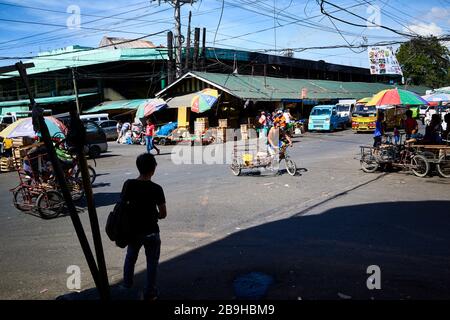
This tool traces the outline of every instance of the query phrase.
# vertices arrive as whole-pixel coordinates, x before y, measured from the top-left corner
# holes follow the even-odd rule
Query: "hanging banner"
[[[368,47],[368,53],[370,69],[370,74],[392,74],[403,75],[401,68],[397,60],[392,47],[390,46],[382,46],[378,47]]]

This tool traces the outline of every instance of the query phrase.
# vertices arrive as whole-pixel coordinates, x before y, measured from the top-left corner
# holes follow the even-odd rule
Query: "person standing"
[[[160,255],[161,240],[160,239],[160,231],[157,220],[166,218],[167,214],[165,195],[162,187],[151,180],[156,170],[157,163],[153,155],[148,153],[145,153],[138,156],[136,160],[136,165],[140,175],[135,179],[130,179],[125,182],[122,189],[121,199],[128,204],[129,223],[131,236],[128,243],[124,266],[122,287],[131,288],[133,285],[135,265],[139,254],[140,249],[143,245],[145,250],[147,268],[146,273],[146,283],[144,291],[144,300],[156,300],[158,297],[157,280],[157,271]]]
[[[374,133],[374,138],[373,136],[374,142],[373,147],[377,148],[381,146],[382,138],[384,134],[384,123],[383,125],[384,117],[384,113],[383,113],[380,111],[379,111],[376,123],[376,127]]]
[[[407,110],[405,114],[406,115],[406,119],[404,122],[405,131],[406,135],[406,139],[410,139],[412,135],[416,134],[418,131],[418,124],[416,120],[412,117],[414,115],[413,114],[412,110]]]
[[[152,149],[155,149],[156,150],[158,155],[160,154],[160,150],[154,145],[153,140],[155,133],[155,126],[151,121],[150,119],[147,119],[146,124],[147,122],[145,137],[146,135],[146,141],[147,153],[150,153]]]
[[[122,122],[123,121],[119,120],[116,125],[117,138],[116,142],[117,141],[118,144],[120,141],[121,136]]]

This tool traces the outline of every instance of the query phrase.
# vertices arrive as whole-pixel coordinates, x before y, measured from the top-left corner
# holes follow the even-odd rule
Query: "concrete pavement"
[[[170,159],[171,147],[162,147],[163,155],[157,157],[158,165],[155,181],[164,187],[168,204],[169,217],[160,223],[163,241],[160,274],[161,297],[167,299],[234,298],[233,282],[238,276],[257,270],[276,279],[267,292],[267,298],[307,299],[330,298],[336,300],[340,292],[356,298],[415,298],[420,297],[449,298],[449,281],[448,217],[450,181],[435,176],[421,179],[406,173],[363,173],[356,158],[361,144],[371,144],[371,135],[356,135],[347,130],[334,133],[318,134],[313,133],[297,138],[291,155],[301,169],[298,176],[262,174],[234,177],[225,165],[174,165]],[[0,239],[4,244],[0,249],[0,299],[51,299],[68,291],[66,270],[69,265],[79,265],[82,271],[82,289],[92,288],[92,281],[68,216],[50,221],[18,212],[12,205],[9,189],[17,183],[15,174],[0,175]],[[110,153],[98,160],[97,169],[99,174],[94,191],[102,232],[108,214],[118,197],[123,181],[136,175],[134,161],[137,154],[144,151],[143,147],[110,144]],[[120,282],[124,251],[115,246],[102,234],[111,284]],[[365,284],[368,276],[365,271],[369,263],[380,265],[386,289],[376,291],[368,290]],[[137,276],[141,281],[144,260],[142,255],[138,261]],[[88,225],[87,214],[81,213],[83,224]]]

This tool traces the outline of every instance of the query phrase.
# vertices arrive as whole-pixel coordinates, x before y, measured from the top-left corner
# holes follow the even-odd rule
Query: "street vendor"
[[[418,125],[417,121],[413,118],[413,114],[412,110],[407,110],[405,114],[406,116],[406,118],[404,122],[404,126],[406,135],[406,139],[409,139],[414,135],[418,133]]]
[[[423,141],[424,143],[433,144],[438,144],[442,142],[442,140],[440,134],[443,130],[442,129],[441,122],[441,118],[439,114],[433,114],[431,118],[430,124],[426,127],[425,131],[425,135]]]
[[[376,127],[374,133],[374,138],[373,136],[374,142],[373,147],[377,148],[381,146],[383,136],[385,131],[384,128],[384,122],[383,124],[384,118],[384,113],[379,111],[376,123]]]

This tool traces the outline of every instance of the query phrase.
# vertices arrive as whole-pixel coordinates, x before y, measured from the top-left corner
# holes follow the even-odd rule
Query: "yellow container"
[[[245,165],[250,165],[252,163],[253,159],[253,155],[251,154],[243,154],[242,158]]]

